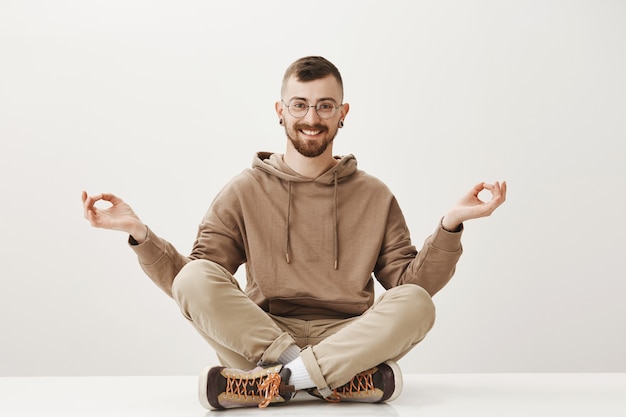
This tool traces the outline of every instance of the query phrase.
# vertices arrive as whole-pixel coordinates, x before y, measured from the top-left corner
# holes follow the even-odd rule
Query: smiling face
[[[342,87],[334,76],[330,75],[323,78],[304,82],[298,80],[295,76],[291,76],[284,84],[282,102],[276,103],[276,110],[279,117],[283,122],[286,134],[289,141],[288,146],[292,146],[303,156],[313,158],[321,155],[327,152],[332,154],[332,143],[339,129],[339,121],[344,119],[348,110],[347,103],[342,105]],[[295,99],[301,100],[310,106],[314,106],[321,102],[334,104],[338,108],[335,114],[329,118],[320,118],[314,107],[309,108],[305,116],[298,118],[291,115],[288,110],[287,105]]]

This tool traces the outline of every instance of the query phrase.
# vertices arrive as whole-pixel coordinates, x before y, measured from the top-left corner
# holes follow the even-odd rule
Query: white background
[[[0,17],[0,376],[63,375],[148,375],[193,374],[216,359],[212,351],[181,316],[175,304],[142,273],[122,233],[92,229],[83,218],[80,193],[114,192],[126,200],[147,224],[188,254],[201,218],[220,187],[250,164],[256,150],[284,151],[285,138],[273,110],[284,69],[301,55],[322,54],[341,69],[351,110],[336,141],[335,154],[355,153],[360,168],[384,180],[398,197],[418,247],[433,230],[444,211],[478,181],[508,180],[508,201],[490,218],[467,222],[463,241],[465,250],[454,279],[435,297],[439,319],[429,336],[400,363],[407,372],[626,372],[624,240],[626,107],[626,3],[618,1],[276,1],[69,1],[1,0]]]

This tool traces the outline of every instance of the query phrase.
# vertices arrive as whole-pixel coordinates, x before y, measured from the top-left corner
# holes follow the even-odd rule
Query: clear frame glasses
[[[292,99],[288,104],[281,100],[281,101],[287,108],[289,113],[296,118],[301,118],[306,116],[310,108],[314,108],[318,116],[323,119],[328,119],[333,117],[338,112],[336,111],[344,105],[342,104],[337,106],[335,102],[330,100],[324,100],[320,101],[314,105],[309,105],[304,99]]]

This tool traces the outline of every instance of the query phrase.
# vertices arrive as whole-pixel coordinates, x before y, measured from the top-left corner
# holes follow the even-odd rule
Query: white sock
[[[292,361],[300,356],[300,349],[297,345],[293,344],[287,348],[280,356],[277,361],[281,364],[286,364]]]
[[[285,365],[286,368],[290,369],[291,373],[289,380],[289,385],[293,385],[296,390],[301,390],[315,387],[315,385],[311,379],[305,367],[301,357],[299,356],[294,360]]]

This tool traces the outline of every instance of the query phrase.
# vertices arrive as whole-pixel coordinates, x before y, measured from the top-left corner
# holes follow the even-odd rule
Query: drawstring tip
[[[334,264],[334,269],[337,270],[338,268],[338,261],[339,260],[335,259]]]
[[[286,253],[285,256],[286,256],[286,260],[287,264],[290,264],[290,258],[288,253]]]

